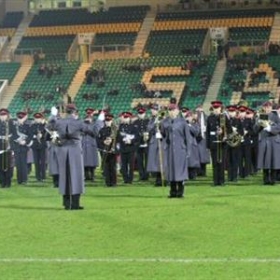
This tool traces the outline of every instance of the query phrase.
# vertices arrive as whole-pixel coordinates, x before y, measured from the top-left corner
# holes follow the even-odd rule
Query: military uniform
[[[228,174],[228,181],[233,182],[237,182],[238,178],[238,169],[240,161],[240,144],[234,147],[233,147],[229,145],[227,147],[226,163]],[[236,131],[239,135],[243,136],[243,128],[239,118],[235,117],[237,116],[231,117],[230,115],[229,119],[229,123]],[[228,112],[236,112],[237,109],[236,106],[228,106],[227,108]]]
[[[73,104],[68,104],[66,110],[69,115],[65,118],[59,119],[53,118],[50,120],[48,129],[57,131],[60,139],[60,145],[57,149],[57,154],[59,169],[59,188],[60,192],[63,196],[63,204],[66,210],[75,210],[84,209],[80,205],[80,195],[85,192],[84,183],[84,173],[83,154],[81,142],[81,133],[90,133],[82,120],[77,119],[76,115],[77,109]]]
[[[118,128],[111,126],[113,125],[106,125],[106,122],[108,122],[112,121],[113,117],[110,113],[105,116],[105,126],[101,128],[99,132],[98,139],[99,147],[102,152],[103,169],[104,173],[105,180],[106,186],[111,187],[115,187],[117,183],[116,164],[116,138],[115,140],[116,134],[116,129]],[[110,143],[106,144],[105,144],[109,137],[110,141],[111,139]]]
[[[5,120],[0,120],[0,179],[2,188],[6,188],[11,186],[11,180],[13,172],[12,165],[12,155],[11,144],[10,144],[12,133],[11,135],[12,127],[12,120],[7,119]],[[8,117],[9,112],[8,110],[3,108],[4,109],[0,109],[0,116],[6,116]]]
[[[162,123],[161,128],[162,134],[166,141],[164,144],[165,171],[166,180],[170,183],[170,198],[177,197],[183,197],[184,193],[184,181],[189,180],[188,169],[188,159],[191,155],[191,140],[190,131],[189,127],[184,118],[177,116],[174,112],[174,116],[166,118]],[[169,111],[179,112],[176,104],[169,104]]]
[[[26,184],[28,179],[27,153],[29,148],[32,144],[32,136],[30,133],[30,124],[28,124],[26,120],[27,116],[27,112],[18,112],[17,115],[18,120],[13,123],[12,130],[12,139],[11,144],[13,152],[14,150],[15,160],[15,165],[17,169],[17,180],[18,184]]]
[[[31,131],[33,142],[32,146],[31,147],[32,149],[35,168],[35,174],[37,181],[41,181],[45,180],[46,176],[46,148],[47,150],[46,135],[45,124],[41,122],[40,123],[34,122],[31,126]],[[44,118],[43,117],[42,113],[36,113],[33,115],[34,119],[42,120]]]
[[[139,174],[139,179],[144,181],[148,180],[147,164],[148,152],[148,139],[147,134],[148,136],[147,128],[149,120],[150,119],[144,118],[137,118],[139,119],[135,120],[133,124],[137,127],[138,134],[139,140],[139,144],[136,151],[137,166]],[[138,114],[145,114],[146,110],[143,108],[139,108],[138,110]]]
[[[133,180],[134,174],[134,160],[135,152],[137,148],[139,139],[138,138],[138,134],[137,129],[135,125],[131,123],[121,123],[117,134],[117,144],[119,144],[119,148],[121,159],[121,172],[123,177],[124,183],[131,184]],[[132,117],[132,114],[129,112],[124,112],[122,115],[123,118],[127,119]]]
[[[266,185],[271,184],[271,185],[275,184],[276,176],[276,170],[280,168],[280,158],[278,154],[280,147],[280,120],[277,114],[272,112],[267,114],[268,115],[268,119],[270,123],[266,127],[262,126],[260,121],[254,125],[254,130],[259,133],[258,154],[258,169],[263,169],[263,183]],[[265,106],[268,106],[265,102]]]
[[[220,186],[224,185],[225,181],[225,166],[226,150],[227,146],[224,140],[225,136],[232,132],[232,130],[229,123],[228,118],[224,113],[218,112],[210,115],[207,120],[206,133],[206,139],[207,147],[210,151],[212,160],[213,172],[213,180],[214,186]],[[222,102],[218,101],[214,101],[210,104],[212,104],[213,110],[215,110],[222,107]]]
[[[156,139],[157,125],[158,127],[157,121],[163,121],[158,119],[158,116],[152,116],[148,123],[147,127],[147,131],[149,134],[148,147],[147,168],[147,172],[150,172],[154,174],[156,178],[155,181],[155,186],[162,186],[164,180],[163,175],[161,172],[164,173],[164,170],[161,170],[161,163],[162,165],[162,169],[164,169],[163,162],[163,144],[165,141],[165,139]],[[151,108],[154,112],[158,111],[158,106],[157,104],[153,104]],[[162,158],[162,162],[160,162],[160,157]]]

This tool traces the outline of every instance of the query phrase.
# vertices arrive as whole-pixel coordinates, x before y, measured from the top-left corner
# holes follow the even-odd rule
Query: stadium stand
[[[10,63],[6,63],[2,62],[1,64],[0,62],[0,80],[9,80],[9,84],[12,81],[20,67],[20,63],[14,62]]]
[[[23,12],[10,12],[6,13],[2,23],[1,22],[0,29],[0,36],[6,36],[11,37],[13,36],[15,32],[17,27],[18,27],[24,16]]]

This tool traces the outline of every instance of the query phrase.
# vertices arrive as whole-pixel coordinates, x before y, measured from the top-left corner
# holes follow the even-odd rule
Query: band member
[[[206,176],[206,167],[210,162],[210,155],[209,151],[206,146],[206,128],[207,116],[203,110],[202,106],[200,104],[196,109],[197,117],[197,121],[200,127],[200,132],[196,139],[198,147],[199,158],[200,162],[200,167],[198,171],[198,176]]]
[[[251,139],[251,158],[250,162],[251,168],[250,168],[252,176],[258,172],[257,164],[258,152],[258,133],[255,133],[254,128],[253,130],[255,123],[256,120],[255,115],[255,111],[249,108],[248,108],[246,112],[246,118],[249,123],[250,121],[250,126],[252,129],[250,137]]]
[[[90,133],[84,133],[82,139],[82,145],[84,162],[85,176],[85,180],[95,181],[94,180],[94,173],[95,169],[99,164],[99,159],[98,154],[97,143],[96,138],[98,134],[98,129],[97,131],[96,126],[93,120],[93,116],[96,111],[92,108],[88,108],[87,110],[86,108],[86,116],[84,121],[89,131],[93,131],[89,134]]]
[[[133,115],[129,112],[123,112],[121,118],[121,123],[117,135],[117,143],[119,144],[121,159],[121,170],[124,182],[125,184],[131,184],[133,180],[134,166],[134,158],[135,152],[137,148],[138,142],[138,134],[136,126],[132,124],[130,119]]]
[[[166,180],[170,182],[170,191],[169,198],[182,198],[184,194],[184,181],[188,180],[188,157],[190,157],[191,149],[191,140],[190,131],[189,127],[184,118],[179,115],[179,109],[177,105],[171,103],[168,108],[168,113],[169,117],[162,122],[161,127],[162,134],[166,141],[164,148],[165,164],[165,172]]]
[[[191,152],[191,157],[188,158],[188,165],[189,179],[192,180],[196,179],[197,175],[197,171],[198,171],[200,167],[199,152],[196,138],[197,138],[200,133],[200,127],[197,122],[196,123],[195,117],[192,111],[188,111],[185,116],[186,121],[189,127],[191,140],[191,144],[190,146]]]
[[[9,118],[9,112],[7,109],[3,108],[1,109],[0,110],[0,175],[1,187],[3,188],[7,188],[11,186],[12,170],[13,172],[12,165],[12,152],[10,144],[12,127],[12,122]]]
[[[137,148],[136,154],[137,158],[137,166],[139,174],[139,180],[144,181],[148,180],[147,164],[148,150],[148,144],[149,134],[147,130],[147,128],[149,120],[146,116],[146,109],[141,107],[137,109],[138,114],[138,118],[133,122],[134,124],[137,128],[139,140],[139,145]]]
[[[34,122],[31,126],[31,133],[33,137],[33,143],[31,147],[33,152],[34,163],[35,167],[35,174],[37,181],[41,181],[45,180],[46,176],[46,150],[47,146],[46,139],[45,120],[43,114],[41,113],[36,113],[32,116],[34,117]]]
[[[280,158],[278,154],[280,147],[280,121],[279,117],[276,113],[272,112],[272,102],[265,102],[262,107],[264,112],[263,114],[260,114],[258,119],[254,126],[254,130],[259,133],[258,158],[258,168],[263,170],[263,183],[266,185],[274,185],[275,183],[276,170],[280,168]]]
[[[11,144],[14,152],[15,158],[15,163],[17,170],[17,180],[18,184],[26,184],[28,179],[27,153],[29,148],[33,144],[32,136],[30,133],[30,124],[27,123],[27,119],[28,115],[27,112],[17,112],[17,120],[14,122],[12,130],[12,139]]]
[[[239,176],[240,178],[244,178],[248,177],[251,173],[251,165],[252,167],[251,160],[252,157],[251,152],[252,143],[251,140],[251,136],[253,133],[253,123],[247,118],[246,117],[246,113],[248,109],[246,106],[240,106],[238,107],[239,115],[239,119],[241,123],[243,132],[243,139],[240,146],[240,151],[239,172]]]
[[[233,182],[237,182],[238,178],[238,170],[240,159],[240,143],[235,146],[228,145],[227,148],[227,154],[226,159],[228,174],[228,181]],[[239,135],[243,135],[243,127],[241,123],[239,118],[237,118],[237,107],[233,105],[229,105],[231,106],[227,106],[227,109],[229,122],[232,127],[232,129],[234,133],[238,133]]]
[[[63,204],[66,210],[79,210],[84,208],[80,204],[80,196],[84,191],[84,170],[82,146],[81,141],[81,133],[90,133],[86,125],[83,121],[78,119],[78,112],[76,107],[73,103],[66,106],[66,111],[67,117],[58,119],[56,118],[58,111],[54,106],[51,111],[52,116],[49,122],[48,129],[57,131],[58,136],[60,140],[60,145],[57,149],[57,153],[59,168],[59,188],[60,192],[63,196]]]
[[[114,119],[112,114],[107,113],[105,116],[105,125],[104,127],[100,129],[98,137],[99,147],[102,152],[103,169],[104,173],[105,180],[106,186],[111,187],[115,187],[117,183],[116,164],[116,146],[117,126],[113,123]]]
[[[222,113],[222,105],[223,105],[221,101],[211,101],[212,109],[212,115],[208,116],[206,129],[206,137],[207,147],[210,151],[212,160],[213,170],[213,180],[214,186],[220,186],[224,185],[225,181],[225,161],[226,149],[225,136],[232,132],[228,119],[226,114]]]
[[[59,178],[58,159],[57,154],[58,144],[60,144],[56,142],[58,139],[58,135],[56,131],[47,129],[46,139],[47,143],[48,163],[49,173],[52,177],[53,179],[53,186],[56,188],[58,188],[59,184]]]
[[[147,171],[155,175],[155,181],[154,186],[163,186],[164,182],[163,149],[163,145],[166,140],[161,138],[159,139],[156,138],[156,134],[159,129],[160,124],[164,118],[164,112],[159,111],[160,108],[158,104],[152,104],[150,108],[151,110],[151,117],[148,123],[147,128],[147,132],[149,133],[148,148]]]

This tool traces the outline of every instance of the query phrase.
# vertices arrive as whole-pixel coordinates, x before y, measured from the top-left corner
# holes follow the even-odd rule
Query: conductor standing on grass
[[[80,196],[84,191],[84,171],[82,146],[81,143],[82,133],[91,133],[87,129],[86,125],[83,121],[78,119],[78,111],[74,104],[67,104],[66,111],[67,117],[56,120],[57,110],[54,106],[51,111],[52,116],[49,123],[49,129],[56,130],[60,139],[60,145],[57,150],[58,163],[59,167],[59,188],[60,192],[63,196],[63,204],[66,210],[79,210],[84,208],[80,204]]]
[[[163,136],[166,140],[164,148],[164,155],[166,159],[165,170],[166,179],[170,182],[170,193],[169,198],[182,198],[184,193],[184,181],[188,180],[188,159],[190,155],[191,144],[191,140],[190,129],[184,118],[179,115],[179,109],[177,105],[171,103],[168,108],[169,117],[165,119],[162,123],[161,131]]]

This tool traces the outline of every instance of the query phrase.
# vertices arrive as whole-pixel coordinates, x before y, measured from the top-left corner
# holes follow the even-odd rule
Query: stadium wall
[[[20,11],[24,12],[24,14],[28,15],[28,0],[16,0],[18,1],[5,0],[5,11],[8,12],[16,12]]]

